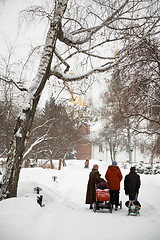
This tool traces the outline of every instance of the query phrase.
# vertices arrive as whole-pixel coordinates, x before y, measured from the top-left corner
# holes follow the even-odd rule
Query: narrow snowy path
[[[131,240],[156,240],[160,239],[160,233],[158,230],[159,223],[154,219],[154,215],[157,214],[156,209],[151,203],[148,203],[147,199],[144,201],[140,216],[127,216],[127,209],[124,204],[127,199],[124,193],[123,186],[123,182],[120,197],[123,203],[123,210],[116,211],[109,213],[109,210],[100,210],[95,213],[87,208],[89,206],[84,204],[87,183],[90,170],[82,167],[71,165],[72,172],[69,167],[63,169],[63,173],[59,176],[57,185],[58,189],[62,196],[60,199],[55,202],[49,204],[42,210],[42,214],[38,221],[39,221],[39,225],[43,226],[38,235],[38,240],[51,240],[53,236],[59,240],[73,239],[94,240],[103,239],[112,240],[116,239]],[[102,169],[103,177],[106,169]],[[144,185],[144,197],[146,193],[145,191],[146,187]]]

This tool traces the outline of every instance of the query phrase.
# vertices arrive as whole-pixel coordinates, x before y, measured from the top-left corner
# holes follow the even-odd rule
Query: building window
[[[99,148],[99,152],[102,152],[102,145],[100,145]]]

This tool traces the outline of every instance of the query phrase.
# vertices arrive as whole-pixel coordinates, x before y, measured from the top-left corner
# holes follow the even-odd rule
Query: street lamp
[[[133,144],[130,144],[130,153],[131,151],[130,157],[130,161],[132,167],[132,156],[133,148]]]

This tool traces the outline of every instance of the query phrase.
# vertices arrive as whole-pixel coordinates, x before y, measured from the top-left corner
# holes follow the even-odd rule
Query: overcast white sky
[[[34,24],[27,26],[23,25],[23,30],[22,27],[20,33],[19,30],[19,12],[32,5],[34,5],[40,2],[41,1],[35,0],[6,0],[4,4],[1,3],[0,8],[0,27],[1,45],[0,47],[1,55],[5,49],[5,43],[3,46],[2,44],[5,40],[9,41],[13,46],[13,43],[16,47],[19,46],[23,45],[23,47],[27,45],[29,46],[31,43],[34,44],[39,42],[42,41],[42,34],[40,35],[39,33],[40,29],[40,25],[36,25],[36,29]]]
[[[3,5],[1,2],[0,19],[0,33],[6,36],[7,38],[12,40],[13,41],[14,41],[18,32],[18,15],[20,11],[26,7],[29,1],[27,0],[6,0],[6,1]]]

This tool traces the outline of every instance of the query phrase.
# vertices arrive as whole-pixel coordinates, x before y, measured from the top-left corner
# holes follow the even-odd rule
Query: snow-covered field
[[[108,163],[90,160],[90,169],[84,169],[84,161],[77,161],[71,160],[67,162],[67,166],[60,171],[56,170],[37,168],[22,169],[21,172],[18,190],[18,198],[4,200],[0,202],[0,240],[63,240],[97,240],[101,239],[108,240],[160,240],[160,175],[140,175],[141,179],[141,187],[139,197],[142,207],[140,216],[127,216],[127,209],[124,204],[128,199],[123,190],[123,179],[121,185],[120,199],[123,203],[123,208],[111,213],[106,209],[100,210],[95,213],[87,208],[90,206],[84,204],[89,173],[94,163],[98,163],[100,172],[103,178],[108,167]],[[36,195],[32,189],[38,186],[42,188],[43,202],[46,207],[40,207],[36,201]],[[129,169],[121,169],[123,177],[129,172]],[[57,181],[52,180],[55,175],[57,177]]]

